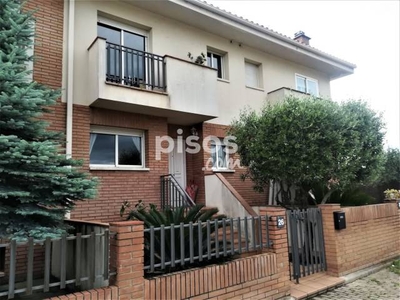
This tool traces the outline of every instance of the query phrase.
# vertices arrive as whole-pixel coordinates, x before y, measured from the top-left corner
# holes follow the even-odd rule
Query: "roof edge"
[[[304,45],[290,38],[276,32],[261,25],[256,24],[231,13],[214,6],[205,2],[197,0],[183,0],[186,2],[193,5],[230,20],[250,28],[277,39],[290,45],[292,45],[302,49],[313,54],[318,55],[324,58],[343,65],[348,68],[355,69],[357,66],[354,64],[326,53],[319,50],[306,45]]]

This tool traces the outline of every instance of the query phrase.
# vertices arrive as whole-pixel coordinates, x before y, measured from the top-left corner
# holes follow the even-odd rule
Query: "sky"
[[[311,37],[310,45],[318,49],[357,65],[354,74],[335,80],[331,82],[331,95],[333,100],[338,101],[350,99],[362,99],[368,102],[372,109],[383,114],[383,118],[386,124],[386,130],[385,147],[400,148],[400,60],[399,38],[400,34],[400,0],[386,1],[314,1],[272,1],[268,0],[250,1],[244,1],[208,0],[207,2],[262,25],[290,37],[299,30],[304,31],[307,36]]]

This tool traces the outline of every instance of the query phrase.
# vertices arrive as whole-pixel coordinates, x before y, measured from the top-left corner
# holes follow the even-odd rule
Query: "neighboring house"
[[[92,1],[30,0],[27,7],[38,9],[36,25],[34,79],[38,81],[63,90],[63,96],[53,115],[48,116],[52,129],[65,131],[67,139],[67,154],[84,161],[84,170],[100,179],[99,192],[96,199],[79,203],[71,214],[72,218],[107,222],[120,219],[119,210],[123,201],[161,204],[160,175],[173,174],[183,189],[191,183],[199,187],[196,202],[219,207],[227,214],[241,213],[243,207],[260,205],[268,203],[268,191],[262,194],[253,191],[251,182],[239,179],[246,170],[237,168],[230,170],[223,140],[230,123],[247,106],[259,110],[268,101],[274,103],[290,93],[306,93],[326,97],[330,97],[330,81],[353,73],[354,65],[308,46],[309,38],[301,32],[293,39],[197,0],[143,1]],[[200,144],[209,134],[221,139],[206,144],[218,154],[210,154],[202,148],[198,153],[187,153],[176,147],[169,153],[164,153],[168,143],[162,138],[169,135],[176,143],[190,135],[198,136]],[[206,60],[204,65],[192,64],[187,55],[189,51],[196,59],[203,52]],[[157,144],[162,144],[163,152],[159,154]],[[227,204],[227,200],[237,202],[238,197],[242,202]]]

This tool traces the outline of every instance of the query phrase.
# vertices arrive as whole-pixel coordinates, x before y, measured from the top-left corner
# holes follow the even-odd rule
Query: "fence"
[[[149,273],[172,270],[196,263],[212,262],[215,259],[227,258],[237,254],[267,249],[272,245],[269,238],[267,216],[257,216],[259,217],[232,218],[193,223],[175,225],[163,226],[156,228],[152,226],[144,230],[145,250],[145,261],[144,270]]]
[[[164,58],[161,56],[112,43],[106,42],[107,67],[106,80],[110,82],[120,83],[131,86],[155,89],[165,90],[165,73]]]
[[[44,293],[55,290],[51,288],[62,289],[69,287],[76,288],[81,286],[81,284],[86,283],[85,288],[92,288],[98,277],[108,284],[108,279],[110,275],[109,268],[109,250],[110,232],[107,230],[102,233],[97,234],[93,232],[91,234],[83,235],[79,233],[69,236],[65,235],[57,239],[34,240],[33,238],[29,238],[26,242],[19,242],[12,240],[6,243],[0,244],[0,249],[3,248],[9,253],[9,269],[5,270],[8,275],[8,285],[3,288],[0,287],[0,297],[8,296],[8,299],[12,299],[18,294],[32,295],[36,291]],[[100,272],[96,272],[96,254],[100,242],[105,250],[102,259],[101,264],[105,266]],[[34,271],[35,250],[45,256],[41,258],[43,266],[43,272],[38,273]],[[18,259],[23,260],[22,264],[26,264],[25,275],[22,280],[16,278]],[[19,255],[20,252],[26,252],[26,256]],[[72,256],[71,252],[66,249],[72,250]],[[82,270],[88,270],[83,273]],[[88,267],[84,267],[87,263]]]

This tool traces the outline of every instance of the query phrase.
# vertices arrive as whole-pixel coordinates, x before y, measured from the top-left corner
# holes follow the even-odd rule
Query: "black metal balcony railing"
[[[165,91],[165,71],[164,58],[158,55],[111,43],[107,42],[106,47],[107,66],[106,69],[106,81],[122,84],[135,87],[154,90],[155,89]]]

